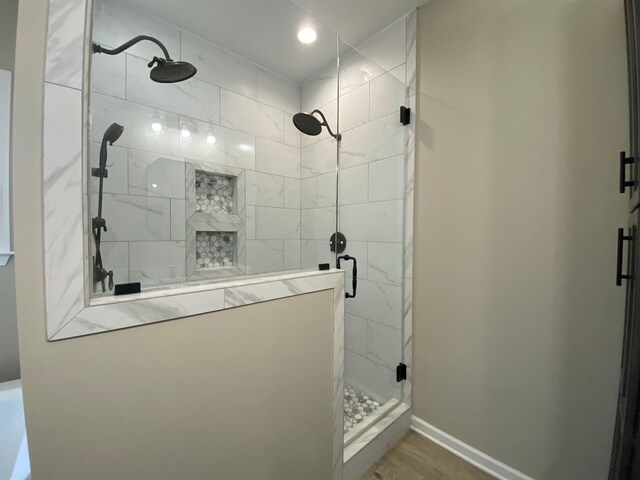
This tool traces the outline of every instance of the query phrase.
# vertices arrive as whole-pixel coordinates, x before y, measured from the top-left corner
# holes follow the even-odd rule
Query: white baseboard
[[[534,479],[518,471],[457,439],[417,417],[412,415],[412,424],[411,429],[439,445],[469,463],[500,480],[534,480]]]

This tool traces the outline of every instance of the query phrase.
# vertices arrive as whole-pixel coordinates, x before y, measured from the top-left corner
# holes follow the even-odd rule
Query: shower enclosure
[[[106,299],[116,292],[163,290],[255,276],[316,269],[323,264],[346,269],[345,334],[345,442],[350,443],[401,403],[410,403],[407,375],[411,311],[411,182],[413,163],[410,84],[415,65],[410,14],[354,48],[289,2],[278,0],[254,2],[246,9],[241,2],[201,1],[198,9],[183,9],[178,2],[96,0],[93,4],[91,74],[89,160],[91,204],[87,221],[95,235],[92,242],[94,297]],[[167,59],[197,68],[194,76],[167,83],[149,76],[149,67],[162,53]],[[303,26],[316,31],[316,42],[302,44],[295,36]],[[119,136],[104,147],[105,132],[116,123],[123,128]],[[118,48],[142,34],[162,43],[136,41],[121,52]],[[114,51],[118,54],[100,55],[99,51]]]

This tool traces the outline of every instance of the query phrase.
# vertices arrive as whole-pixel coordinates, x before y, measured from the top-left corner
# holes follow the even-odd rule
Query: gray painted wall
[[[619,0],[432,0],[419,10],[419,105],[414,303],[414,414],[459,439],[538,480],[601,480],[607,477],[617,396],[623,321],[624,289],[615,287],[616,228],[627,224],[626,201],[617,191],[617,152],[628,148],[627,84],[623,2]]]
[[[15,271],[13,258],[6,267],[0,267],[0,382],[16,379],[20,377],[15,296]],[[0,5],[0,69],[14,72],[15,45],[18,5],[18,0],[1,0]]]

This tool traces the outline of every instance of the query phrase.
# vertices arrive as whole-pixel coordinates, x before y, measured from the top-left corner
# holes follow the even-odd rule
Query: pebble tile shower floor
[[[374,414],[377,409],[381,406],[379,402],[361,392],[350,385],[345,383],[344,402],[344,432],[347,432],[362,422],[369,416]]]

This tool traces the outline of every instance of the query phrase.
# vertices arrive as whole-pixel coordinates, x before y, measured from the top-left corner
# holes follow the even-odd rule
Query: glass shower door
[[[347,291],[351,294],[352,260],[345,261],[345,255],[357,261],[357,289],[355,297],[346,299],[345,378],[345,441],[349,442],[403,401],[403,382],[397,382],[397,367],[403,363],[403,272],[405,165],[405,127],[400,120],[400,107],[408,105],[408,90],[404,81],[404,65],[388,71],[347,44],[340,42],[339,91],[338,114],[341,139],[338,149],[338,231],[345,236],[346,248],[340,253],[341,267],[347,271]]]

